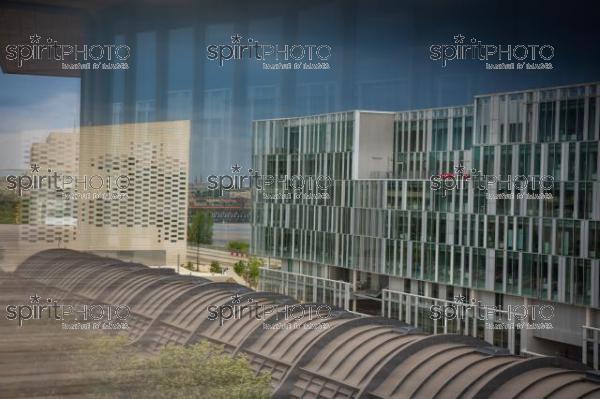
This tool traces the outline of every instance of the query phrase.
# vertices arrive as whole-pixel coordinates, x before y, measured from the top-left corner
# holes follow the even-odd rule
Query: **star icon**
[[[235,294],[231,296],[232,300],[232,303],[235,304],[239,304],[241,301],[240,297],[237,292],[236,294],[235,292]]]
[[[31,172],[34,173],[38,173],[40,169],[40,167],[35,163],[31,165]]]
[[[242,36],[238,35],[240,34],[236,34],[232,36],[231,37],[232,44],[240,44],[241,42]]]
[[[37,293],[31,296],[30,297],[30,302],[33,304],[39,304],[40,298],[41,298]]]
[[[29,36],[31,44],[38,44],[41,38],[41,36],[34,34]]]
[[[233,173],[239,173],[241,169],[241,166],[240,165],[236,163],[236,164],[231,166],[231,169]]]
[[[464,166],[462,164],[458,164],[460,165],[455,166],[455,173],[460,175],[464,174]]]
[[[461,34],[457,34],[459,35],[454,35],[454,38],[455,44],[463,44],[464,42],[465,36]]]

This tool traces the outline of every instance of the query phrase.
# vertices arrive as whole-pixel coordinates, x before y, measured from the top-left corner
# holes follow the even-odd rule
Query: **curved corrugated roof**
[[[222,344],[228,352],[247,356],[254,370],[271,372],[274,396],[282,398],[410,398],[519,398],[552,397],[561,398],[600,397],[600,384],[596,373],[590,372],[581,364],[554,357],[532,358],[513,356],[478,339],[457,335],[426,336],[417,329],[394,320],[374,317],[360,317],[340,309],[335,309],[326,321],[328,329],[305,328],[316,321],[302,311],[294,321],[298,328],[269,329],[264,327],[282,320],[286,304],[306,310],[319,304],[299,304],[290,297],[274,293],[258,292],[234,283],[218,283],[199,278],[177,275],[170,269],[151,269],[141,265],[63,249],[42,251],[27,260],[16,270],[16,276],[43,284],[49,292],[72,301],[86,298],[102,304],[129,305],[131,309],[129,336],[142,348],[152,352],[169,343],[188,344],[203,340]],[[222,324],[208,319],[207,307],[213,305],[230,306],[239,303],[260,305],[256,314],[226,321]]]

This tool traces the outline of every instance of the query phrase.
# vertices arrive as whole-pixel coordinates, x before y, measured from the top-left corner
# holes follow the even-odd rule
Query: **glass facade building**
[[[351,283],[353,310],[400,318],[429,332],[452,331],[478,336],[517,353],[556,353],[591,363],[598,356],[597,339],[584,338],[591,355],[582,354],[582,335],[586,336],[589,327],[600,326],[600,246],[599,119],[598,82],[563,87],[476,96],[472,105],[392,113],[348,112],[298,118],[255,121],[253,125],[253,169],[270,176],[331,177],[326,198],[264,195],[285,191],[284,183],[255,189],[253,204],[253,249],[257,254],[283,259],[283,270]],[[455,304],[457,298],[475,299],[478,305],[505,309],[509,306],[553,305],[552,329],[511,328],[494,330],[473,315],[465,320],[431,320],[431,304]],[[502,310],[497,310],[491,321],[514,320]]]

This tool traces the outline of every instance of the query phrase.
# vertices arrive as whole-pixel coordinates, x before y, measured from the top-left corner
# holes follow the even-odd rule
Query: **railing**
[[[600,328],[593,327],[584,325],[582,328],[582,363],[594,368],[594,369],[598,370],[599,366],[599,344]]]
[[[409,293],[385,289],[382,292],[382,316],[396,319],[419,328],[428,333],[435,334],[442,334],[452,333],[466,335],[481,338],[494,345],[506,348],[512,353],[516,353],[516,334],[518,330],[514,328],[517,320],[508,320],[508,311],[496,309],[477,303],[473,303],[447,300]],[[433,317],[432,307],[436,306],[437,315]],[[499,327],[492,329],[487,327],[491,325]],[[479,317],[483,313],[484,317]]]
[[[259,282],[258,289],[264,291],[275,292],[291,296],[302,302],[318,302],[336,306],[344,309],[349,310],[351,284],[346,282],[274,269],[260,268]]]
[[[537,356],[542,355],[519,348],[517,343],[520,339],[516,319],[508,320],[509,315],[506,310],[495,309],[481,304],[448,300],[386,289],[382,289],[381,316],[397,319],[407,324],[420,328],[425,332],[433,334],[452,333],[477,337],[495,345],[506,348],[513,354],[523,352],[524,355]],[[259,290],[275,292],[291,296],[302,302],[320,302],[336,306],[350,311],[351,283],[274,269],[260,268]],[[583,325],[582,330],[582,362],[597,370],[600,364],[600,328]],[[438,318],[432,318],[431,306],[438,305],[442,316]],[[449,317],[443,313],[448,305],[456,311],[456,317]],[[508,328],[489,329],[489,326],[498,323],[513,326]],[[483,321],[479,316],[482,311],[486,315]],[[361,316],[365,315],[353,312]]]

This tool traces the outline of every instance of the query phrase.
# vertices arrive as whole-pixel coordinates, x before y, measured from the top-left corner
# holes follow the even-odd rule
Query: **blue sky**
[[[41,140],[51,131],[56,130],[73,129],[74,125],[78,126],[79,120],[80,80],[76,78],[69,78],[6,74],[0,71],[0,169],[22,168],[26,165],[24,156],[31,142]]]
[[[159,58],[167,70],[167,90],[192,92],[199,85],[207,114],[202,118],[192,115],[190,106],[183,117],[177,111],[177,119],[194,119],[191,147],[193,177],[222,172],[234,163],[249,163],[251,120],[339,111],[359,108],[392,111],[469,104],[477,94],[595,81],[600,80],[600,31],[597,27],[600,16],[595,0],[576,0],[568,4],[560,0],[464,0],[451,2],[438,0],[324,0],[306,5],[300,2],[286,4],[283,8],[274,0],[258,1],[244,16],[245,0],[232,0],[226,5],[215,6],[214,14],[204,14],[203,6],[174,10],[167,18],[162,7],[140,7],[133,5],[127,14],[118,9],[107,13],[100,25],[119,42],[123,26],[129,26],[134,33],[131,43],[133,56],[131,66],[135,73],[135,100],[152,100],[157,92],[156,30],[168,30],[168,53]],[[59,129],[70,129],[79,119],[80,79],[5,74],[0,73],[0,169],[9,167],[20,159],[31,138]],[[330,71],[263,71],[259,63],[245,62],[234,72],[233,63],[220,67],[209,60],[194,39],[193,24],[203,26],[206,44],[228,43],[231,34],[240,33],[264,43],[275,43],[328,44],[333,48]],[[445,68],[430,59],[429,45],[449,44],[458,33],[488,44],[551,44],[556,50],[553,70],[527,71],[487,71],[483,63],[469,60],[452,62]],[[86,89],[100,93],[109,85],[120,87],[110,97],[92,96],[90,105],[103,111],[87,116],[86,123],[112,123],[111,102],[121,102],[117,95],[124,91],[126,71],[106,72]],[[221,123],[226,131],[211,131],[219,118],[232,120]],[[199,66],[201,80],[195,80],[195,64]],[[209,145],[214,139],[221,140],[216,148]],[[231,92],[238,81],[237,92]]]

